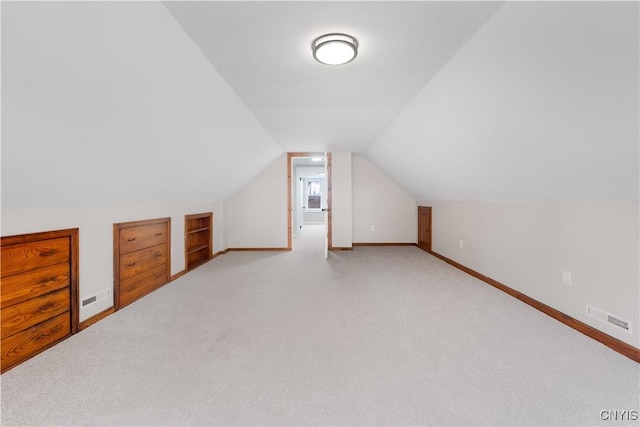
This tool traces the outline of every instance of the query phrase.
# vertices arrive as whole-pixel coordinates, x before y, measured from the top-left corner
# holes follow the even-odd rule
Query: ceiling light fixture
[[[350,62],[354,60],[358,53],[358,40],[349,35],[340,33],[331,33],[319,37],[313,40],[312,45],[313,57],[320,63],[328,65],[342,65]]]
[[[315,162],[319,162],[323,160],[322,158],[318,157],[313,157],[315,158],[311,158],[310,161]]]

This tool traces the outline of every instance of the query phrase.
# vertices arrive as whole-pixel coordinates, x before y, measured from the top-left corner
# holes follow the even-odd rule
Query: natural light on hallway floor
[[[300,252],[304,252],[305,255],[323,257],[324,252],[325,230],[324,224],[305,224],[300,235],[293,238],[292,243],[293,251]]]

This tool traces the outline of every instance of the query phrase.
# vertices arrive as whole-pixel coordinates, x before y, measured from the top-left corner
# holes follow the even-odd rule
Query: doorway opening
[[[331,244],[331,154],[319,152],[295,152],[287,155],[288,196],[288,249],[319,248],[324,248],[326,258],[327,251]]]

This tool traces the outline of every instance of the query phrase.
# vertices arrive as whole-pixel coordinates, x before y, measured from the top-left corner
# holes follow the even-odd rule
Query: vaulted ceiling
[[[638,4],[566,3],[428,2],[166,2],[168,8],[214,66],[284,150],[324,150],[362,152],[382,170],[419,199],[570,202],[593,201],[638,201],[638,113]],[[340,67],[322,66],[311,58],[310,40],[326,32],[344,32],[358,37],[361,47],[357,61]]]
[[[377,139],[396,116],[500,7],[504,2],[301,2],[168,2],[164,3],[214,67],[231,86],[284,151],[303,151],[324,150],[361,152]],[[318,64],[312,57],[311,43],[314,38],[331,32],[346,33],[358,38],[359,48],[357,60],[347,65],[337,67]]]
[[[366,152],[368,158],[388,175],[421,200],[492,201],[563,203],[587,202],[610,203],[638,203],[640,188],[639,147],[640,143],[640,65],[639,2],[510,2],[501,8],[413,99]]]
[[[284,151],[351,151],[360,153],[418,200],[481,200],[563,202],[639,202],[639,23],[637,2],[305,2],[6,2],[2,3],[2,204],[9,207],[96,205],[120,203],[168,203],[225,199],[235,193]],[[361,47],[357,60],[342,67],[323,66],[311,59],[311,39],[334,30],[358,37]]]

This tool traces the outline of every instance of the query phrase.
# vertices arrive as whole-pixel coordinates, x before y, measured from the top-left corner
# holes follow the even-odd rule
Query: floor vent
[[[586,309],[587,314],[592,317],[615,326],[627,332],[631,333],[631,322],[630,322],[596,307],[587,304]]]

